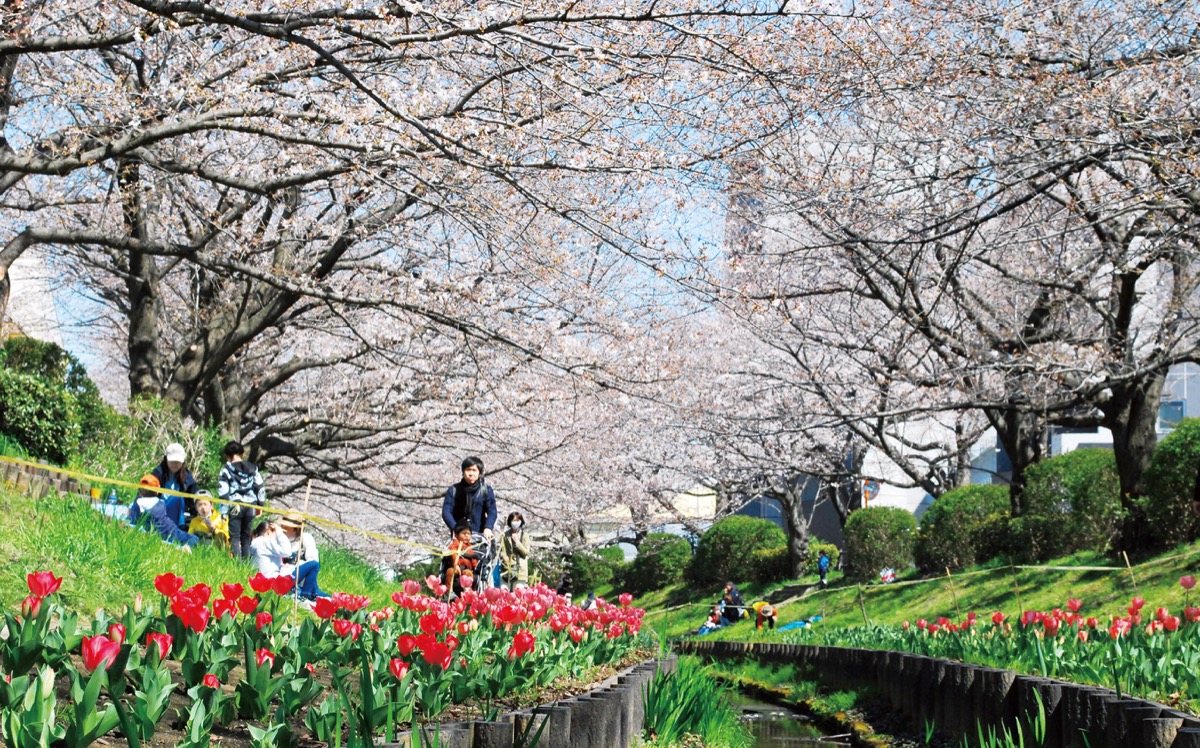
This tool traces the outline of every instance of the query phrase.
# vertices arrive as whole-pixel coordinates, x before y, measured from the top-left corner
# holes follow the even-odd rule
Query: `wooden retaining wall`
[[[1036,700],[1039,695],[1047,714],[1047,748],[1200,748],[1200,719],[1157,703],[1135,698],[1121,698],[1111,689],[1082,685],[948,660],[901,652],[823,646],[715,641],[688,641],[675,644],[678,652],[718,658],[755,657],[763,661],[811,666],[824,683],[835,689],[872,688],[890,702],[892,709],[910,719],[914,730],[920,735],[931,721],[942,734],[975,736],[977,723],[986,726],[1008,725],[1011,730],[1021,716],[1036,712]]]

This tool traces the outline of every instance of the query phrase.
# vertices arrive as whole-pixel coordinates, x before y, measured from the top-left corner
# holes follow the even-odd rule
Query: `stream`
[[[741,694],[734,694],[732,705],[741,710],[743,721],[754,735],[756,748],[833,748],[839,746],[843,748],[849,744],[846,738],[839,740],[829,738],[807,718],[784,707],[760,701]]]

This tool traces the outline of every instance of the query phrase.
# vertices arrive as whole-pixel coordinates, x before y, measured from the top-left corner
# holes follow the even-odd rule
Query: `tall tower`
[[[733,160],[729,167],[729,177],[726,189],[728,200],[725,222],[725,239],[726,251],[730,261],[734,263],[752,256],[759,255],[763,250],[763,200],[761,186],[763,174],[762,164],[759,155],[746,155]]]

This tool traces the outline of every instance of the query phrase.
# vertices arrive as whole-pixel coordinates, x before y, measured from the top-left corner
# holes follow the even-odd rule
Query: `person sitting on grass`
[[[328,597],[319,587],[317,579],[320,568],[318,551],[312,534],[304,531],[304,516],[298,512],[288,512],[279,520],[278,524],[291,546],[291,555],[285,559],[284,572],[293,575],[296,581],[296,590],[299,597],[310,602],[319,597]]]
[[[701,624],[696,633],[698,635],[705,635],[720,628],[724,625],[719,605],[713,605],[710,611],[708,618]]]
[[[264,519],[253,528],[250,546],[252,559],[258,572],[270,578],[286,575],[285,568],[288,559],[293,553],[291,542],[283,531],[275,524]]]
[[[228,522],[214,506],[210,499],[202,498],[197,498],[195,504],[197,516],[192,518],[187,529],[189,533],[198,537],[201,543],[210,543],[219,548],[224,549],[228,548],[229,542],[229,535]],[[197,497],[206,497],[211,495],[206,489],[201,489],[196,492]]]
[[[738,621],[742,616],[742,607],[735,603],[733,596],[727,592],[723,596],[719,605],[719,609],[723,625],[729,625]]]
[[[468,577],[473,581],[480,557],[479,553],[473,549],[471,542],[471,527],[464,521],[459,521],[454,528],[454,538],[448,546],[449,553],[443,557],[443,581],[453,596],[460,595],[464,588],[470,589],[471,584],[466,581]]]
[[[163,540],[179,545],[188,553],[198,542],[198,537],[184,531],[169,517],[161,496],[157,490],[160,486],[157,478],[149,474],[142,477],[137,498],[130,507],[129,521],[131,525],[155,530]]]

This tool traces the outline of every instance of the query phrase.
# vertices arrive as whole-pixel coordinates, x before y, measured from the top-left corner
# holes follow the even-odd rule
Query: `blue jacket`
[[[482,501],[469,502],[467,495],[459,496],[460,482],[449,487],[444,498],[442,512],[443,521],[451,532],[458,521],[467,521],[473,533],[481,533],[484,529],[493,530],[497,517],[497,508],[493,488],[484,483]]]
[[[178,481],[176,476],[169,473],[165,458],[151,473],[158,479],[161,487],[193,494],[198,490],[197,483],[188,469],[183,468],[182,483]],[[195,515],[194,500],[176,496],[162,495],[166,514],[177,526],[181,527],[185,526],[184,514]],[[167,485],[173,481],[176,485]]]
[[[143,511],[135,499],[130,508],[130,521],[135,527],[142,523],[157,532],[163,540],[186,546],[195,546],[198,542],[198,537],[184,531],[168,517],[164,503],[161,499],[148,509]]]

